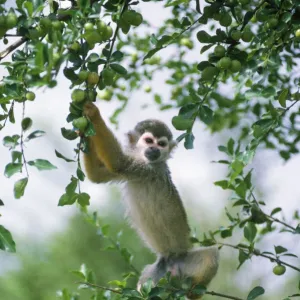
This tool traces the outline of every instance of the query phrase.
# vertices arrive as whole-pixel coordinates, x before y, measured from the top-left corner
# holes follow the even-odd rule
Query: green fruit
[[[145,92],[147,93],[151,92],[151,87],[149,86],[145,86],[144,89]]]
[[[225,70],[230,68],[231,64],[231,59],[228,57],[224,57],[220,59],[218,63],[218,65],[221,69],[225,69]]]
[[[102,90],[104,91],[99,91],[98,93],[98,97],[101,99],[108,101],[110,101],[112,98],[113,93],[109,90]]]
[[[99,43],[103,41],[103,38],[98,32],[94,31],[90,31],[85,34],[85,38],[88,44],[93,45],[97,43]]]
[[[1,30],[4,26],[5,28],[6,22],[6,17],[2,15],[0,15],[0,24]]]
[[[237,41],[241,38],[242,34],[239,30],[233,30],[231,33],[231,38],[236,41]]]
[[[52,28],[56,30],[61,30],[62,28],[62,23],[60,21],[56,20],[52,22]]]
[[[300,29],[297,29],[295,33],[296,37],[299,38],[300,38]]]
[[[112,27],[108,26],[106,26],[106,28],[102,35],[104,40],[107,40],[111,38],[113,34],[113,30]]]
[[[81,118],[78,118],[74,120],[73,119],[72,125],[76,128],[83,132],[86,128],[88,124],[88,120],[84,117],[79,117]]]
[[[103,70],[101,74],[102,74],[102,76],[104,84],[108,86],[113,85],[114,81],[114,72],[111,70],[106,68],[106,69]]]
[[[202,72],[202,79],[206,81],[210,81],[213,80],[214,77],[218,74],[218,70],[217,68],[212,66],[209,66],[205,68]]]
[[[193,47],[193,42],[188,38],[183,38],[181,39],[180,40],[180,45],[186,46],[187,48],[192,49]]]
[[[81,81],[85,81],[88,77],[89,72],[85,70],[83,70],[78,73],[78,77]]]
[[[268,14],[266,10],[262,9],[258,11],[257,10],[256,17],[257,21],[262,22],[263,22],[267,21],[268,17]]]
[[[70,44],[72,45],[68,48],[76,52],[78,52],[79,51],[81,47],[79,43],[77,41],[72,44]]]
[[[32,101],[34,101],[36,96],[35,97],[35,93],[31,92],[27,92],[25,96],[27,100]]]
[[[229,13],[225,12],[227,13],[223,13],[222,12],[221,17],[219,21],[220,25],[225,26],[223,27],[227,27],[230,26],[232,22],[232,18]]]
[[[286,271],[286,267],[281,265],[278,265],[273,268],[273,272],[275,275],[279,275],[279,276],[284,274]]]
[[[134,16],[131,20],[131,25],[135,26],[139,26],[143,21],[143,16],[139,13],[136,12],[134,15]]]
[[[138,26],[143,22],[143,18],[141,14],[135,11],[131,10],[128,10],[123,13],[122,18],[125,22],[129,24],[129,25]]]
[[[98,20],[96,24],[97,28],[97,29],[100,34],[106,31],[107,26],[105,22],[101,20]]]
[[[47,18],[44,18],[40,19],[40,25],[41,27],[46,29],[50,29],[52,25],[52,23],[50,19],[46,17]]]
[[[90,72],[88,75],[87,79],[87,83],[90,85],[96,85],[98,83],[99,79],[99,75],[95,72]]]
[[[94,26],[93,23],[89,22],[88,22],[84,24],[84,27],[85,31],[90,31],[94,30]]]
[[[226,51],[225,47],[224,47],[221,45],[217,45],[214,49],[214,53],[217,57],[221,57],[225,56]]]
[[[73,90],[73,91],[71,95],[71,99],[72,97],[73,102],[78,102],[76,103],[83,102],[85,99],[85,91],[84,91],[80,89],[77,89]]]
[[[10,11],[6,17],[6,27],[10,29],[11,29],[17,25],[17,17],[15,13],[11,12]]]
[[[87,100],[90,101],[94,101],[96,100],[97,92],[93,90],[88,90],[86,94]]]
[[[278,24],[278,19],[276,18],[272,18],[268,20],[268,24],[269,28],[273,28],[277,26]]]
[[[56,52],[54,53],[53,54],[53,59],[55,65],[60,59],[61,57],[61,55],[60,55]]]
[[[242,34],[242,37],[241,37],[244,42],[250,42],[252,40],[253,36],[254,36],[252,32],[247,30],[248,31],[244,31]]]
[[[240,62],[241,61],[236,60],[232,60],[231,62],[231,66],[230,67],[231,72],[235,73],[240,71],[242,66]]]

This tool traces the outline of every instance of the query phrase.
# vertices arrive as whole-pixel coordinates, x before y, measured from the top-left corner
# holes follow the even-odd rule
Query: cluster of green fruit
[[[0,38],[1,38],[5,35],[8,30],[14,28],[17,24],[17,17],[15,13],[11,11],[6,15],[1,14],[0,17]]]
[[[33,40],[37,39],[46,35],[46,40],[51,43],[55,40],[57,39],[57,34],[64,29],[65,25],[64,22],[60,21],[56,19],[51,19],[47,17],[44,17],[40,19],[39,23],[35,28],[31,28],[28,30],[28,34],[29,38]]]
[[[240,30],[236,29],[231,30],[230,35],[230,36],[233,40],[238,41],[241,39],[245,42],[251,42],[252,38],[253,40],[254,35],[251,30],[250,27],[246,26],[242,33]]]
[[[111,26],[107,26],[105,22],[101,20],[97,20],[94,25],[92,22],[90,22],[85,23],[84,28],[85,31],[83,35],[84,39],[86,40],[90,47],[90,49],[94,47],[96,43],[101,43],[110,39],[113,35],[113,30]]]
[[[233,59],[233,60],[229,57],[225,56],[226,54],[226,49],[221,45],[217,45],[214,50],[213,55],[219,59],[216,66],[210,65],[212,66],[207,66],[202,72],[202,79],[205,81],[209,81],[213,80],[216,75],[221,71],[219,70],[226,70],[230,71],[233,73],[241,72],[240,71],[242,67],[242,66],[239,60]]]

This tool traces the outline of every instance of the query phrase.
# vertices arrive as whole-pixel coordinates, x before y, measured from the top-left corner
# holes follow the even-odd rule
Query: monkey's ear
[[[138,139],[138,137],[135,131],[129,131],[127,134],[127,136],[128,140],[131,145],[135,145],[137,143]]]
[[[169,142],[169,146],[170,152],[174,150],[178,145],[178,142],[176,140],[172,140]]]

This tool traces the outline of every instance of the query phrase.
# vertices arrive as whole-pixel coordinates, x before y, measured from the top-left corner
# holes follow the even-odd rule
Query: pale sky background
[[[59,168],[57,170],[40,172],[29,166],[30,178],[24,195],[19,201],[13,198],[13,183],[23,175],[16,175],[9,179],[3,176],[5,165],[11,161],[10,151],[0,144],[0,197],[6,205],[2,209],[0,223],[11,231],[20,250],[30,245],[33,240],[42,242],[55,232],[62,231],[68,223],[68,218],[78,211],[75,206],[58,207],[57,203],[76,168],[76,164],[68,163],[56,157],[54,152],[54,148],[71,159],[76,142],[67,141],[61,136],[60,128],[69,126],[66,121],[70,99],[69,81],[59,76],[59,85],[53,89],[39,89],[36,93],[36,101],[26,103],[26,115],[34,120],[32,131],[38,129],[47,131],[47,136],[30,141],[25,150],[27,160],[39,158],[47,159]],[[229,131],[211,136],[202,123],[198,122],[195,125],[195,142],[193,150],[186,150],[181,143],[170,161],[170,166],[174,181],[182,195],[189,217],[196,221],[205,216],[211,216],[210,226],[212,230],[221,225],[228,226],[228,220],[220,224],[220,216],[224,216],[224,206],[231,208],[228,199],[229,194],[213,184],[214,181],[224,179],[227,170],[224,165],[210,163],[223,157],[216,147],[225,142],[234,133]],[[294,211],[300,207],[300,186],[299,181],[300,155],[295,155],[286,164],[275,151],[264,150],[258,152],[254,161],[255,170],[253,174],[255,182],[269,211],[275,207],[282,206],[286,216],[291,216]],[[159,113],[152,99],[151,94],[147,94],[142,91],[132,94],[132,98],[124,113],[119,117],[120,125],[116,135],[124,142],[124,133],[131,129],[137,122],[150,117],[161,119],[171,126],[171,118],[178,113],[174,110]],[[275,290],[282,287],[287,277],[295,275],[295,271],[287,268],[287,276],[277,277],[272,274],[273,264],[266,260],[254,257],[251,263],[246,263],[236,275],[240,283],[250,290],[254,283],[250,279],[265,278],[263,285],[267,290]],[[266,237],[262,248],[267,251],[273,250],[273,245],[287,244],[292,253],[300,255],[300,236],[284,233],[279,235],[270,234]],[[108,192],[110,188],[106,185],[95,185],[86,180],[81,189],[91,194],[91,209],[107,205]],[[166,17],[166,9],[158,9],[159,3],[142,3],[138,4],[145,18],[156,26],[151,30],[155,34],[157,28]],[[17,266],[14,254],[0,252],[0,274]],[[149,83],[154,91],[167,97],[169,89],[164,83],[164,73]],[[109,103],[97,100],[97,104],[106,120],[111,116],[114,110],[120,103],[116,100]],[[0,132],[0,139],[7,135],[20,134],[20,125],[18,121],[15,125],[8,123],[5,129]],[[195,49],[191,51],[186,59],[192,61],[201,61],[200,51],[201,45],[195,41]],[[21,120],[21,105],[16,103],[16,119]],[[172,49],[165,49],[159,53],[163,57],[172,54]],[[222,251],[223,255],[239,255],[235,250]],[[300,262],[296,259],[284,259],[299,266]],[[5,73],[3,66],[0,66],[0,79]],[[172,128],[175,137],[182,133]],[[146,109],[140,108],[145,104],[150,104]],[[0,43],[0,52],[5,46]],[[197,232],[201,232],[201,228],[197,228]],[[228,89],[229,95],[233,91]],[[287,219],[288,224],[292,221]]]

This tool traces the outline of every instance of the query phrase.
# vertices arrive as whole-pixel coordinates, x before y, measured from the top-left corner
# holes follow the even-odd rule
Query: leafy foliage
[[[14,195],[17,200],[25,194],[26,186],[30,183],[28,166],[33,166],[40,170],[55,170],[55,166],[44,157],[26,161],[25,145],[30,147],[30,141],[46,134],[40,128],[28,133],[35,123],[26,114],[26,103],[36,101],[35,88],[56,88],[58,74],[62,74],[71,85],[69,113],[66,117],[67,122],[73,124],[68,128],[61,128],[61,134],[65,139],[78,141],[75,151],[76,160],[68,158],[55,149],[56,157],[77,165],[76,172],[58,202],[59,206],[78,204],[81,210],[87,214],[90,197],[88,193],[81,191],[80,183],[85,179],[80,160],[80,151],[89,151],[86,137],[96,134],[92,124],[83,114],[83,103],[99,98],[109,102],[114,95],[121,103],[109,120],[117,125],[119,114],[126,108],[129,94],[139,89],[142,83],[151,80],[158,71],[169,71],[165,84],[171,88],[170,100],[164,99],[157,90],[152,96],[159,110],[177,108],[178,114],[171,119],[175,129],[183,132],[176,140],[183,141],[186,149],[191,149],[196,137],[193,130],[196,121],[202,122],[212,133],[234,128],[238,135],[236,139],[230,138],[226,145],[219,146],[219,150],[227,157],[217,161],[228,166],[228,175],[214,184],[232,192],[232,206],[241,208],[241,212],[233,216],[229,209],[224,210],[229,224],[203,236],[202,241],[193,236],[193,242],[208,245],[217,244],[221,247],[230,247],[238,251],[239,268],[254,256],[264,257],[274,264],[274,274],[282,275],[287,267],[299,272],[299,268],[284,261],[283,256],[296,256],[283,246],[276,245],[273,252],[259,250],[256,244],[271,232],[287,232],[293,237],[300,234],[299,211],[285,221],[281,207],[274,208],[270,214],[266,213],[265,203],[255,195],[252,179],[253,170],[248,169],[259,147],[275,149],[285,161],[299,151],[298,144],[300,140],[299,121],[299,77],[297,73],[300,39],[299,19],[300,15],[300,2],[288,0],[260,1],[234,0],[206,1],[202,8],[199,1],[171,0],[156,4],[172,13],[158,29],[156,34],[151,34],[144,28],[149,24],[139,7],[147,7],[147,0],[141,2],[125,0],[90,1],[86,0],[69,1],[68,5],[60,5],[65,1],[17,0],[15,8],[8,8],[5,0],[0,0],[0,39],[9,46],[0,53],[1,65],[6,68],[7,74],[0,82],[0,129],[15,123],[15,106],[22,106],[22,118],[19,132],[3,138],[3,144],[11,153],[11,161],[4,167],[4,175],[9,178],[25,172],[14,184]],[[168,277],[162,284],[152,288],[150,281],[140,291],[126,288],[126,281],[114,281],[118,288],[110,291],[126,298],[164,298],[166,294],[173,298],[179,298],[190,293],[228,297],[199,286],[193,287],[187,282],[178,287],[172,285]],[[15,252],[15,246],[10,233],[2,226],[0,230],[0,249]],[[94,291],[93,272],[82,267],[76,274]],[[244,234],[242,240],[235,245],[222,242],[240,231]],[[249,293],[246,299],[255,299],[264,293],[263,287],[255,287]],[[127,263],[131,264],[132,256],[127,250],[114,243]],[[200,55],[193,61],[186,60],[191,50],[200,46]],[[79,299],[75,295],[63,289],[59,295],[63,299]],[[100,227],[96,217],[89,220],[105,237],[105,228]],[[172,55],[160,59],[167,47],[173,50]],[[15,44],[9,41],[13,35],[21,38]],[[136,28],[140,26],[145,29],[145,33],[140,35]],[[151,88],[147,87],[144,92],[151,93]],[[10,53],[11,60],[3,61]],[[96,292],[92,299],[99,299]]]

